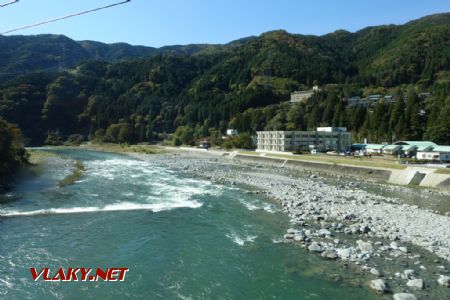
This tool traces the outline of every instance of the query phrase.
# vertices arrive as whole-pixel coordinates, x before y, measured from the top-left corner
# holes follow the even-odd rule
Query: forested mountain
[[[213,45],[202,45],[168,46],[160,48],[156,48],[143,46],[135,46],[124,43],[107,44],[94,41],[75,41],[63,35],[59,35],[43,34],[44,35],[26,36],[0,36],[0,80],[7,80],[16,77],[16,76],[38,71],[58,71],[69,68],[72,68],[85,61],[96,59],[111,62],[150,56],[164,52],[169,52],[183,54],[193,54],[207,48],[214,47]]]
[[[66,51],[71,51],[70,62],[77,66],[66,71],[37,73],[18,77],[4,84],[0,91],[0,116],[20,126],[33,143],[56,142],[73,133],[116,142],[153,141],[164,137],[164,133],[172,133],[183,142],[192,142],[197,138],[209,136],[214,140],[229,126],[250,134],[263,129],[308,129],[320,125],[337,125],[350,127],[356,140],[367,136],[373,143],[405,138],[432,139],[438,143],[450,143],[450,14],[440,14],[427,17],[399,26],[394,25],[370,27],[354,33],[339,31],[321,36],[296,35],[280,30],[265,33],[258,37],[247,38],[224,45],[197,45],[166,47],[158,49],[110,45],[93,42],[73,42],[64,47]],[[395,94],[400,101],[391,104],[382,102],[371,108],[347,107],[346,97],[370,93]],[[292,91],[311,87],[316,82],[323,89],[306,103],[293,105],[285,102]],[[35,65],[42,64],[44,59],[61,56],[61,48],[47,43],[47,48],[31,47],[29,52],[38,50],[43,54],[35,57]],[[19,70],[29,70],[11,55],[3,57],[0,66],[19,66]],[[421,92],[431,92],[433,96],[422,102],[417,95]],[[122,60],[128,57],[138,57],[149,54],[146,58]],[[15,48],[6,42],[5,50]]]

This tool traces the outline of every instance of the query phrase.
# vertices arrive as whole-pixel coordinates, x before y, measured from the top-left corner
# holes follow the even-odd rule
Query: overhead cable
[[[128,0],[124,1],[93,9],[83,11],[63,16],[48,20],[32,24],[17,28],[11,29],[1,33],[0,34],[1,35],[13,32],[30,28],[35,27],[46,24],[74,17],[93,12],[109,8],[127,3],[131,1],[132,0]]]
[[[5,3],[1,3],[0,6],[1,7],[3,7],[14,4],[20,1],[18,0],[13,0]]]

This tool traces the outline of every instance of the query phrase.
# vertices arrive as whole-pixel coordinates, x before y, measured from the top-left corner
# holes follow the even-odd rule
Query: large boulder
[[[313,242],[308,246],[308,250],[312,252],[322,252],[323,250],[322,246],[318,243],[317,242]]]
[[[450,287],[450,278],[449,276],[441,275],[440,276],[438,279],[438,283],[443,286]]]
[[[411,279],[413,280],[409,280],[406,285],[415,289],[424,289],[424,281],[421,279]]]
[[[325,250],[322,254],[321,256],[327,259],[336,259],[338,256],[336,251],[332,249],[328,249],[330,250]]]
[[[417,300],[417,299],[413,294],[407,293],[397,293],[393,295],[393,299],[396,300]]]
[[[342,248],[337,250],[337,253],[340,258],[344,260],[350,260],[354,254],[356,250],[353,248]]]
[[[307,236],[303,231],[299,231],[294,234],[294,239],[293,237],[294,241],[295,241],[299,242],[304,241],[306,240]]]
[[[359,240],[355,243],[357,243],[357,249],[359,249],[361,251],[367,252],[371,252],[373,251],[373,247],[371,243],[369,242],[365,242],[361,240]]]
[[[376,279],[370,281],[369,287],[379,293],[384,293],[389,291],[389,289],[385,281],[386,280],[380,279]]]

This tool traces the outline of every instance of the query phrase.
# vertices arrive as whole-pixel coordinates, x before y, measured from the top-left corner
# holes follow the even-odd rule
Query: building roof
[[[367,149],[379,150],[383,149],[386,145],[382,144],[366,144],[365,147]]]
[[[436,146],[433,145],[421,145],[417,147],[417,151],[428,151],[432,149],[432,148]]]
[[[432,149],[433,152],[449,152],[450,154],[450,146],[446,146],[436,145],[438,146],[434,146]]]
[[[402,145],[402,150],[405,151],[410,152],[408,151],[412,151],[418,149],[418,146],[416,145],[404,145],[403,147]]]
[[[308,90],[304,91],[295,91],[292,93],[290,94],[293,95],[304,95],[313,94],[314,90]]]
[[[420,147],[421,146],[437,146],[434,142],[428,141],[398,141],[393,144],[395,145],[407,145]]]
[[[383,146],[383,150],[394,150],[402,147],[402,145],[398,145],[392,144],[394,145],[388,145],[384,147]]]

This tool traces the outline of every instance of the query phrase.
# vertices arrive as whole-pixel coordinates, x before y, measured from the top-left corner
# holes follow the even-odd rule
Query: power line
[[[0,4],[0,7],[3,7],[14,4],[20,1],[18,0],[14,0],[10,1],[6,3]]]
[[[35,27],[46,24],[77,16],[109,8],[127,3],[131,1],[132,0],[128,0],[124,1],[93,9],[83,11],[63,16],[48,20],[28,25],[21,27],[8,30],[4,32],[0,33],[0,35],[2,35],[13,32],[30,28]],[[19,1],[17,0],[18,1],[13,1],[15,2]]]

